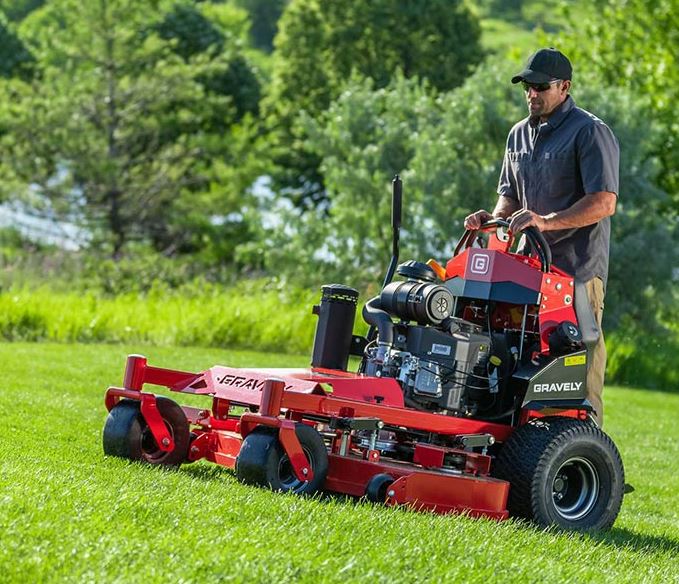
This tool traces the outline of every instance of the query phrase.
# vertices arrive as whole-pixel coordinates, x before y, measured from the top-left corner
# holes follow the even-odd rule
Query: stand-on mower
[[[624,492],[624,468],[615,444],[595,423],[585,394],[588,360],[599,333],[583,287],[570,276],[552,265],[550,248],[540,232],[530,227],[523,232],[530,247],[512,253],[514,238],[505,220],[488,221],[477,231],[466,230],[445,268],[431,259],[427,264],[411,261],[398,265],[402,183],[395,177],[392,202],[393,253],[381,293],[366,303],[362,315],[371,327],[366,337],[352,335],[359,292],[345,285],[323,285],[321,303],[312,309],[318,317],[310,369],[246,369],[215,366],[198,374],[149,366],[144,356],[129,355],[122,387],[109,387],[105,401],[109,414],[102,434],[105,454],[171,466],[204,459],[234,469],[241,482],[303,494],[327,491],[439,513],[459,512],[498,519],[521,516],[538,524],[576,530],[610,529],[619,512]],[[175,392],[211,396],[210,409],[180,406],[170,399],[143,391],[145,384],[164,386]],[[350,355],[362,357],[356,373],[347,371]],[[395,271],[402,280],[392,281]]]

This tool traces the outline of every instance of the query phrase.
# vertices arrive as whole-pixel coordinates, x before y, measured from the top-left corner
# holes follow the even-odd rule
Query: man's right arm
[[[464,225],[466,229],[478,229],[482,223],[494,218],[501,218],[505,219],[511,216],[513,213],[521,208],[520,204],[516,199],[506,196],[500,195],[492,214],[485,210],[479,210],[465,218]]]
[[[499,196],[492,214],[483,209],[469,215],[465,218],[464,225],[466,229],[478,229],[482,223],[494,218],[501,218],[506,219],[521,208],[516,192],[516,185],[512,175],[509,154],[510,144],[512,137],[511,131],[507,140],[507,144],[500,174],[497,191]]]
[[[500,195],[492,214],[496,218],[501,218],[506,219],[522,207],[517,199],[506,196]]]

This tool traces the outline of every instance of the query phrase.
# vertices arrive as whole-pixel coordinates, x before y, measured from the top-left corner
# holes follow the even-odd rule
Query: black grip
[[[541,250],[544,255],[543,263],[546,264],[546,267],[543,266],[543,271],[548,272],[551,267],[552,261],[552,256],[551,249],[544,236],[538,229],[532,226],[530,226],[524,230],[526,234],[532,241],[538,244],[533,246],[538,250]]]
[[[523,230],[530,243],[540,259],[541,263],[541,268],[543,272],[549,272],[552,264],[552,256],[550,247],[543,234],[536,227],[530,226]],[[502,227],[509,228],[510,222],[505,219],[499,218],[495,218],[483,223],[478,230],[484,230],[495,227]]]
[[[397,230],[401,227],[402,205],[402,181],[397,173],[392,182],[392,210],[391,221],[393,230]]]

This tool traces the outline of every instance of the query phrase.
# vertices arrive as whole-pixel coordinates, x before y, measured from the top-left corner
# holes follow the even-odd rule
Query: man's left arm
[[[510,222],[510,229],[515,233],[519,232],[529,226],[535,226],[541,231],[548,231],[582,227],[596,223],[602,219],[615,214],[617,196],[614,192],[604,191],[599,191],[584,196],[571,206],[564,210],[544,215],[540,215],[527,209],[520,210],[513,215]]]
[[[619,183],[619,146],[617,140],[609,128],[602,122],[598,121],[587,128],[578,135],[577,141],[578,159],[585,195],[568,208],[545,215],[540,215],[529,210],[520,210],[511,217],[510,228],[515,234],[529,226],[535,226],[541,231],[549,231],[584,227],[595,223],[615,213]]]

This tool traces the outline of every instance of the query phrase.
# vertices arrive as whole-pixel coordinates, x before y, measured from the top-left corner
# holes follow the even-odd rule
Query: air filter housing
[[[357,303],[359,294],[357,290],[341,284],[331,284],[322,287],[322,296],[320,304],[313,307],[313,313],[319,317],[315,333],[311,367],[346,370],[348,362]]]

